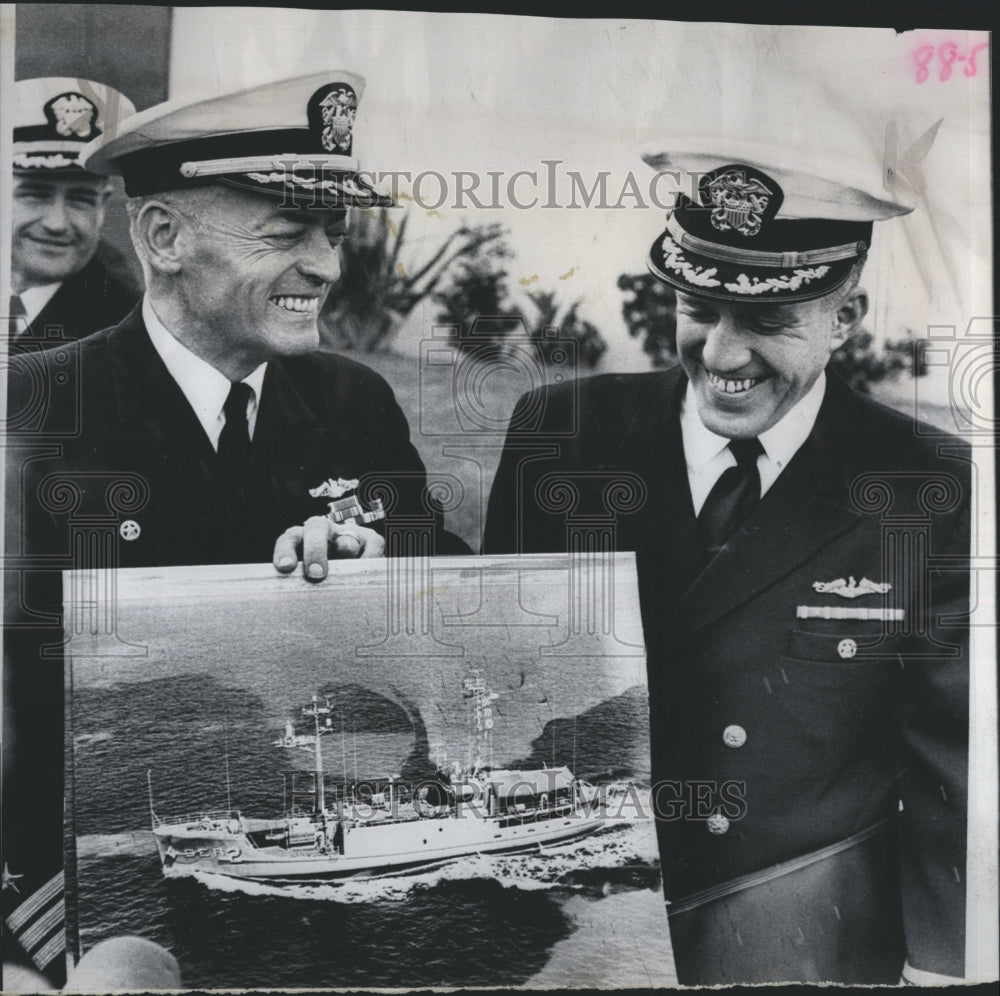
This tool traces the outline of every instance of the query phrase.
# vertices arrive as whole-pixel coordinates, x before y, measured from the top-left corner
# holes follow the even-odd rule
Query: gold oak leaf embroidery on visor
[[[732,293],[754,295],[785,290],[794,291],[815,279],[821,279],[829,272],[830,266],[822,265],[817,267],[796,269],[793,274],[771,277],[761,280],[755,277],[751,280],[744,274],[739,274],[735,282],[728,282],[723,286]]]
[[[664,264],[676,272],[681,274],[688,282],[697,286],[710,287],[718,287],[722,282],[714,278],[718,268],[707,268],[699,267],[691,263],[686,259],[680,247],[669,235],[664,237],[662,244],[665,253]]]

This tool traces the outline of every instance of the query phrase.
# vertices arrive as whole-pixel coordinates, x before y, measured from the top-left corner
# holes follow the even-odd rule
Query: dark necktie
[[[26,331],[28,327],[26,310],[21,298],[18,294],[11,294],[8,313],[8,339],[11,343],[22,333]]]
[[[749,516],[760,499],[760,479],[757,463],[758,456],[764,452],[758,438],[730,440],[729,447],[736,459],[738,465],[726,469],[713,486],[698,516],[699,532],[709,560],[714,557],[732,534]]]
[[[233,382],[223,408],[225,422],[218,441],[218,454],[220,465],[229,470],[235,470],[245,461],[249,453],[251,445],[247,415],[247,410],[254,393],[250,386],[242,382]]]

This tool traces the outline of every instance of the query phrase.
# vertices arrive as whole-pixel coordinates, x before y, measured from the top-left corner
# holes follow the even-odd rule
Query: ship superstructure
[[[150,783],[150,806],[153,830],[165,875],[200,870],[234,877],[282,882],[393,874],[474,854],[503,853],[556,845],[596,831],[603,823],[594,787],[578,779],[565,765],[526,770],[495,769],[492,765],[495,693],[490,690],[481,672],[475,669],[463,680],[462,693],[468,708],[469,755],[465,765],[453,762],[450,769],[412,785],[390,775],[325,785],[321,736],[331,728],[330,700],[315,697],[302,714],[312,719],[313,736],[296,735],[290,723],[276,747],[309,746],[316,756],[310,807],[306,811],[293,801],[283,816],[271,819],[251,818],[234,809],[163,818],[154,811]]]

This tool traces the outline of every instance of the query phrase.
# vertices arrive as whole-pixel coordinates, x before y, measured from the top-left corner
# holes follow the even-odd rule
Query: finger
[[[364,558],[381,557],[384,552],[385,540],[375,531],[352,522],[332,525],[331,556],[343,558]]]
[[[298,562],[299,551],[302,543],[303,531],[302,526],[293,526],[280,535],[275,543],[273,558],[273,565],[277,571],[283,574],[288,574],[294,570]]]
[[[385,541],[384,537],[374,530],[362,526],[359,530],[363,537],[362,550],[360,556],[362,558],[377,558],[384,556]]]
[[[350,521],[344,523],[333,524],[331,530],[332,537],[331,544],[335,557],[355,559],[363,555],[365,540],[364,534],[370,531]]]
[[[356,559],[362,554],[362,541],[353,530],[334,525],[331,542],[331,556],[340,559]]]
[[[306,520],[303,527],[302,558],[304,575],[310,580],[319,581],[324,579],[328,572],[328,546],[333,524],[326,516],[314,516]]]
[[[384,550],[385,542],[382,536],[376,531],[353,522],[333,526],[333,532],[340,539],[353,539],[357,545],[350,544],[350,556],[357,558],[363,558],[382,557]],[[348,549],[346,542],[343,548]]]

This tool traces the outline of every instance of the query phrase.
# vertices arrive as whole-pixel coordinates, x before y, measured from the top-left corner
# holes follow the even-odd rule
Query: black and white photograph
[[[0,275],[4,501],[2,900],[4,991],[503,988],[602,989],[798,984],[985,986],[998,980],[994,209],[991,21],[968,5],[880,14],[719,5],[549,13],[50,3],[0,6]]]
[[[590,986],[612,976],[631,986],[666,985],[672,974],[650,796],[647,693],[638,614],[594,635],[571,633],[572,568],[565,557],[436,559],[432,588],[422,595],[439,648],[427,647],[416,668],[385,649],[387,585],[380,561],[337,564],[325,586],[309,589],[262,566],[119,572],[117,634],[69,639],[72,738],[67,777],[72,785],[78,927],[83,944],[146,922],[150,937],[175,954],[190,988],[481,985]],[[618,555],[619,614],[636,605],[625,555]],[[75,578],[67,620],[90,611],[85,578]],[[613,577],[616,562],[601,561],[595,568]]]

